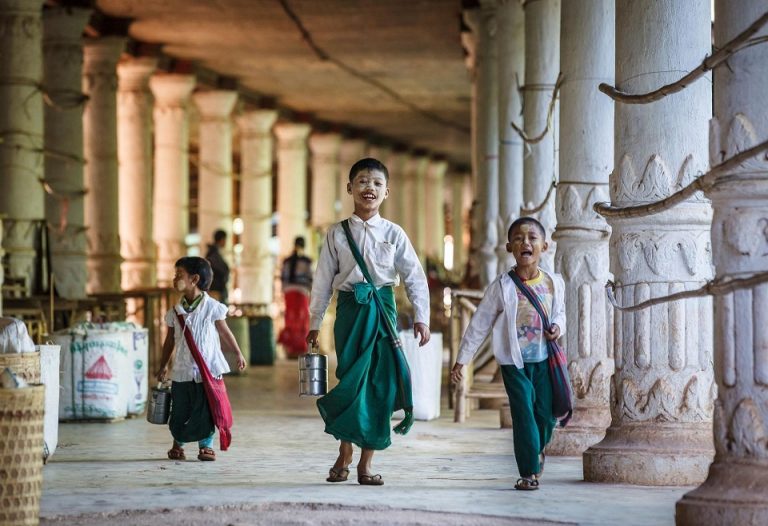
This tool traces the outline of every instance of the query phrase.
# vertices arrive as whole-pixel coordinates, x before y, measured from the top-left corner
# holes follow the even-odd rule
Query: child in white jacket
[[[508,231],[507,251],[513,254],[517,265],[509,272],[514,272],[533,290],[551,321],[550,331],[543,330],[541,318],[531,303],[517,287],[508,273],[503,273],[489,285],[462,339],[458,356],[451,372],[453,382],[461,382],[463,366],[470,362],[487,335],[492,331],[492,345],[495,357],[500,366],[512,413],[514,450],[520,476],[514,488],[521,490],[537,490],[544,463],[543,450],[551,438],[556,421],[552,412],[552,384],[549,375],[547,357],[547,340],[555,340],[565,333],[564,283],[560,275],[548,273],[539,268],[540,255],[547,250],[546,233],[540,222],[530,217],[522,217],[512,223]]]

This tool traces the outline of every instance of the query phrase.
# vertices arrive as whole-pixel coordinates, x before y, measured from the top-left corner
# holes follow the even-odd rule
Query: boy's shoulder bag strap
[[[508,274],[520,291],[523,293],[542,319],[543,328],[548,332],[550,329],[550,323],[548,317],[535,292],[527,285],[524,282],[513,268]]]

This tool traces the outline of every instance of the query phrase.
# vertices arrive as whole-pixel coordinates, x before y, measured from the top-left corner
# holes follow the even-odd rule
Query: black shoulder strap
[[[549,331],[550,327],[550,323],[547,315],[536,294],[530,287],[526,285],[513,268],[508,274],[518,288],[526,297],[540,316],[541,317],[543,326],[546,331]]]

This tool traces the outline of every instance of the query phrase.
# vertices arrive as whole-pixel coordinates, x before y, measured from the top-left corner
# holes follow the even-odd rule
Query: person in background
[[[230,270],[228,265],[220,251],[226,247],[227,239],[227,233],[223,230],[216,230],[213,235],[213,244],[209,244],[205,258],[210,264],[213,271],[213,279],[210,288],[209,295],[224,304],[227,304],[228,297],[227,282],[228,284]]]
[[[306,353],[306,346],[305,337],[309,330],[309,297],[312,286],[312,260],[304,254],[305,242],[304,237],[295,237],[293,253],[283,261],[281,273],[282,288],[285,301],[285,325],[278,338],[278,342],[283,345],[288,357],[295,358]]]

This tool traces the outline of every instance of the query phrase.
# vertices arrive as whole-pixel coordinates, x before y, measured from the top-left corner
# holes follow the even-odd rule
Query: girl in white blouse
[[[170,363],[173,359],[173,366],[170,371],[172,404],[169,427],[174,440],[172,448],[166,453],[171,460],[186,460],[183,447],[186,442],[198,441],[199,450],[198,459],[202,461],[215,461],[215,453],[212,446],[215,429],[200,373],[187,344],[177,314],[181,315],[212,376],[217,379],[230,370],[222,351],[222,344],[238,355],[238,367],[241,371],[245,366],[245,360],[234,337],[225,322],[227,307],[209,296],[206,292],[211,284],[213,274],[209,261],[199,257],[182,257],[175,264],[174,288],[182,294],[180,302],[166,314],[165,319],[168,329],[163,348],[162,365],[157,374],[157,380],[164,381],[168,376]]]

